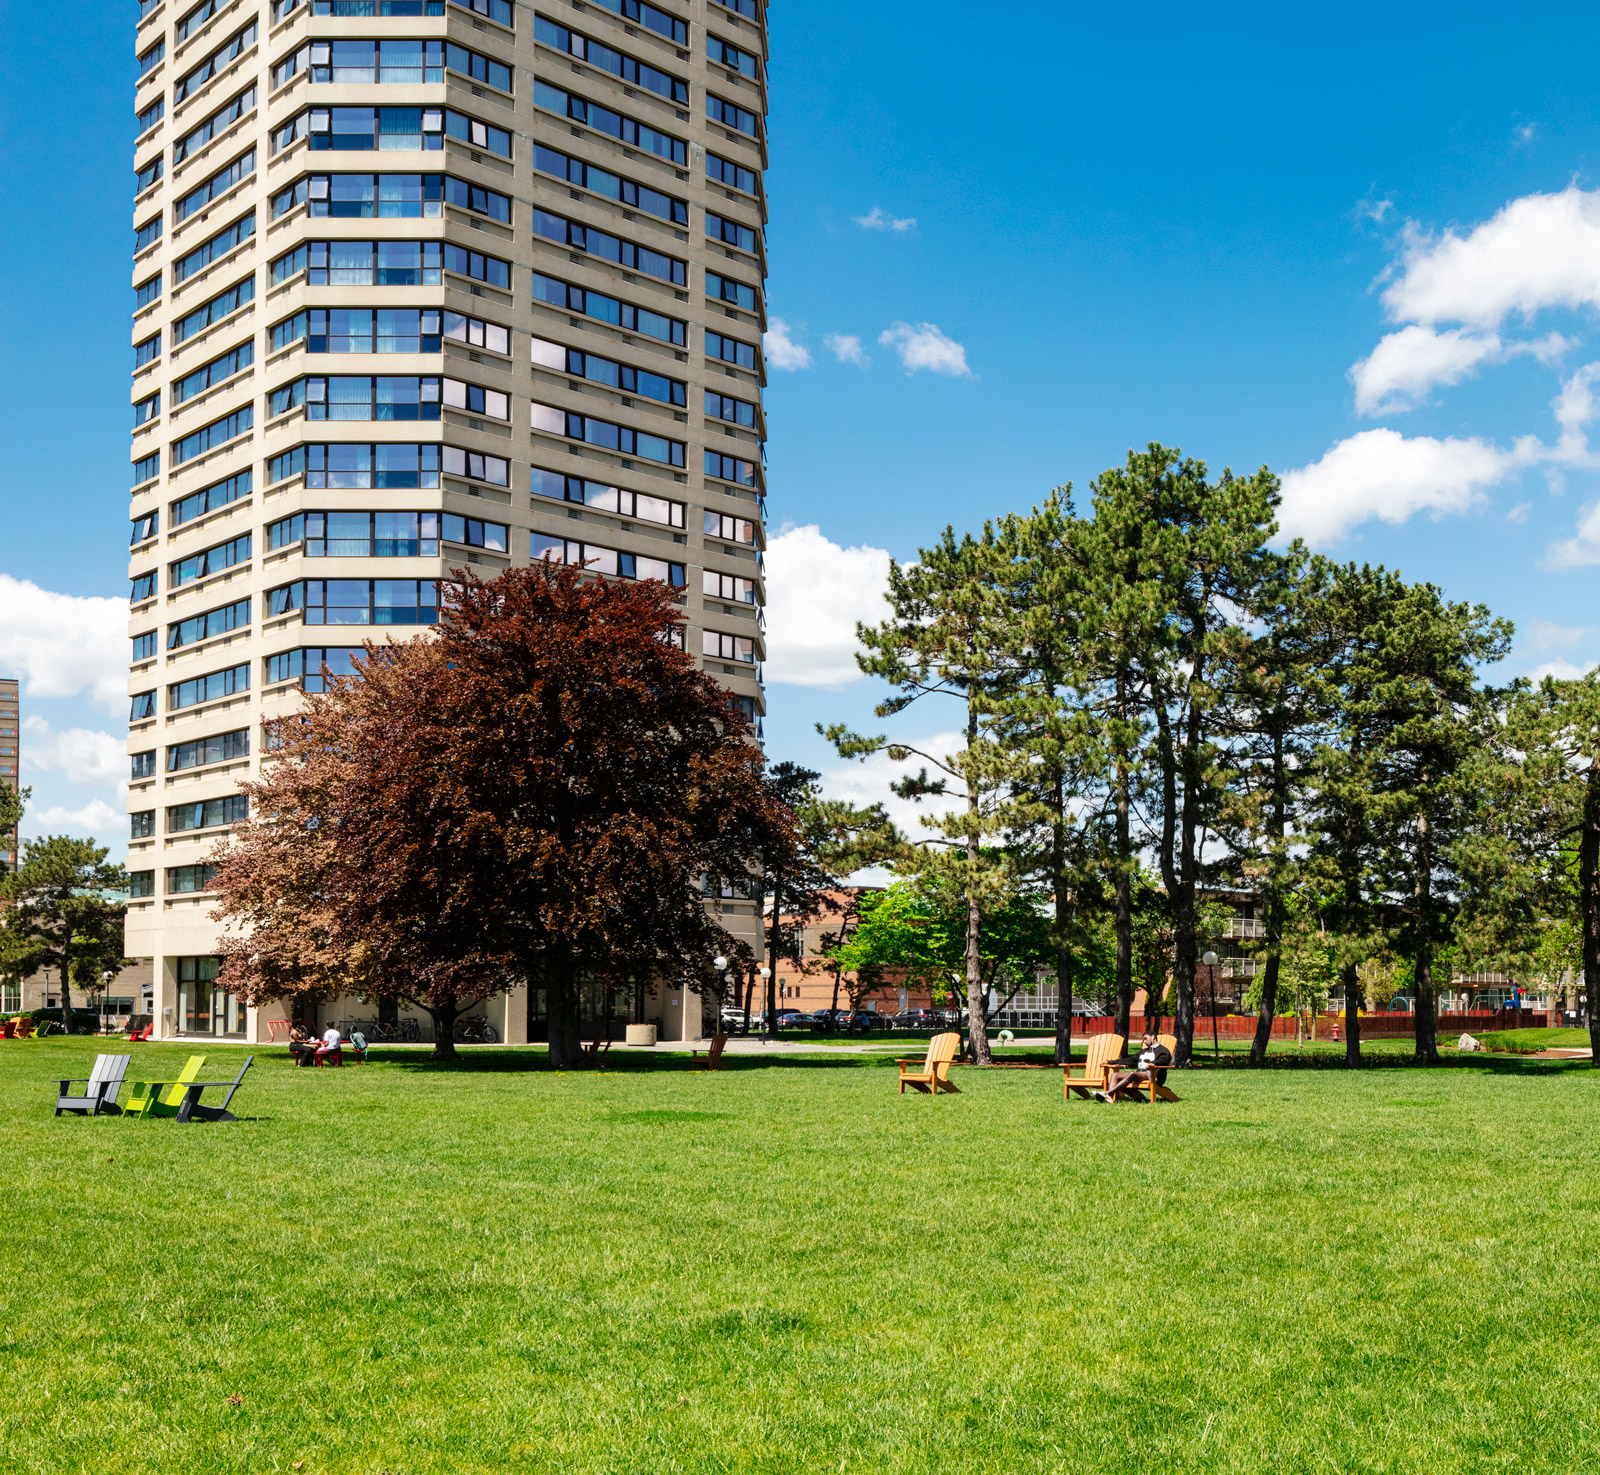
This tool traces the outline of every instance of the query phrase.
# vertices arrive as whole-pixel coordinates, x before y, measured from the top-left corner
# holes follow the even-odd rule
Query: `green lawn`
[[[959,1097],[898,1097],[893,1068],[868,1057],[747,1060],[712,1076],[665,1057],[629,1057],[603,1074],[552,1074],[532,1052],[483,1052],[452,1073],[411,1055],[338,1071],[292,1071],[281,1055],[260,1055],[229,1126],[51,1118],[51,1072],[84,1073],[94,1042],[0,1045],[7,1217],[0,1243],[0,1470],[178,1475],[214,1472],[812,1471],[1577,1471],[1600,1463],[1600,1278],[1593,1270],[1600,1192],[1593,1069],[1482,1056],[1441,1069],[1208,1070],[1182,1074],[1176,1107],[1063,1105],[1054,1071],[958,1069]],[[185,1050],[138,1046],[137,1065],[176,1067]],[[233,1051],[215,1050],[209,1074],[233,1074]]]
[[[1489,1050],[1502,1050],[1514,1053],[1529,1053],[1554,1048],[1590,1048],[1590,1036],[1587,1028],[1530,1028],[1486,1033],[1478,1037]]]

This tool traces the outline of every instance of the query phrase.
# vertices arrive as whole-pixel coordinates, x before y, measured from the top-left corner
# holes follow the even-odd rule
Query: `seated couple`
[[[1105,1089],[1093,1093],[1097,1099],[1107,1102],[1116,1101],[1118,1093],[1128,1087],[1142,1083],[1148,1086],[1153,1076],[1155,1085],[1165,1085],[1166,1069],[1172,1065],[1171,1053],[1155,1034],[1147,1031],[1142,1035],[1141,1046],[1134,1068],[1119,1074],[1109,1074]]]
[[[289,1047],[292,1055],[297,1057],[297,1063],[302,1066],[309,1066],[340,1054],[341,1038],[338,1028],[332,1025],[324,1031],[319,1041],[313,1046],[310,1035],[299,1023],[292,1025],[289,1040]]]

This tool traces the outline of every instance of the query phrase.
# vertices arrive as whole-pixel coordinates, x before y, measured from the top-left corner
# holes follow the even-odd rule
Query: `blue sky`
[[[963,528],[1094,474],[1151,438],[1236,469],[1267,464],[1290,477],[1296,523],[1324,551],[1391,564],[1518,621],[1517,671],[1600,659],[1600,618],[1593,609],[1600,517],[1579,537],[1597,483],[1587,430],[1600,275],[1600,203],[1592,64],[1600,18],[1577,7],[1334,6],[1314,15],[1263,7],[1069,7],[1023,3],[981,15],[964,5],[777,0],[772,9],[770,308],[810,367],[773,371],[768,394],[771,527],[818,528],[777,538],[772,554],[769,749],[831,767],[811,723],[866,717],[871,691],[847,681],[849,620],[868,610],[885,553],[906,558],[949,521]],[[0,572],[65,600],[0,585],[0,665],[33,681],[34,752],[54,765],[27,773],[52,824],[114,830],[124,624],[114,607],[84,601],[125,595],[132,0],[69,32],[40,9],[6,3],[0,148],[10,286],[0,310],[0,408],[7,434]]]

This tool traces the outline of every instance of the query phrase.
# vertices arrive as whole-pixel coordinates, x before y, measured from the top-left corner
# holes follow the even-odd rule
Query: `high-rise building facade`
[[[246,809],[236,785],[260,764],[262,725],[347,666],[362,641],[417,637],[437,618],[439,576],[465,564],[486,575],[539,558],[582,563],[610,578],[657,578],[680,590],[691,651],[759,719],[762,709],[766,41],[764,0],[139,0],[136,49],[130,674],[130,956],[150,959],[158,1033],[264,1036],[264,1024],[214,988],[216,935],[205,856]],[[510,998],[499,1017],[506,1038],[538,1026],[537,1007]],[[687,999],[658,1001],[670,1038],[696,1033]],[[737,898],[714,901],[739,929],[754,930],[753,909]]]
[[[0,678],[0,785],[15,793],[20,785],[20,683],[14,678]],[[0,829],[0,870],[15,870],[19,861],[17,829]]]

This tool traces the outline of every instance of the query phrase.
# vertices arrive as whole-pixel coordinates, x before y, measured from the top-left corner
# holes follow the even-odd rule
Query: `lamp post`
[[[110,969],[102,971],[102,987],[100,1003],[100,1030],[101,1034],[106,1034],[105,1009],[105,1003],[110,983],[115,975]]]
[[[772,970],[764,964],[758,968],[758,975],[763,982],[763,994],[766,1023],[766,1032],[769,1039],[775,1041],[777,1037],[775,991],[772,981]]]
[[[1209,950],[1203,955],[1201,960],[1208,970],[1208,982],[1213,1028],[1214,1058],[1220,1059],[1220,1051],[1218,1039],[1217,1012],[1217,1004],[1215,982],[1215,971],[1218,961],[1218,956],[1214,951]]]

